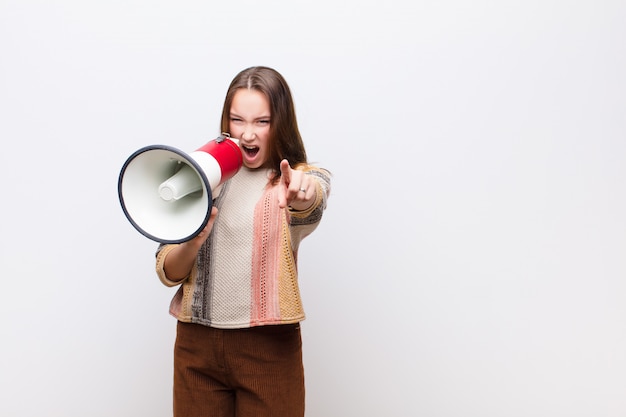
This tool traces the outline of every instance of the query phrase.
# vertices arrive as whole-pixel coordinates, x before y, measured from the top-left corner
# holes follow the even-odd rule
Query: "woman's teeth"
[[[258,153],[259,149],[258,147],[253,147],[243,146],[244,151],[249,155],[252,156],[256,155]]]

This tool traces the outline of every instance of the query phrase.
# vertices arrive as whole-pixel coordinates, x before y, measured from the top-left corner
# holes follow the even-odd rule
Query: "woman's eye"
[[[259,120],[258,123],[262,125],[268,125],[270,122],[270,120]]]

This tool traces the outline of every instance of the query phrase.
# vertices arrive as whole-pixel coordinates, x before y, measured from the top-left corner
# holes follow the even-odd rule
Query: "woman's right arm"
[[[189,276],[195,263],[196,258],[199,250],[210,234],[218,212],[217,208],[213,206],[209,220],[206,227],[197,236],[190,240],[177,245],[167,252],[163,261],[163,269],[167,279],[173,283],[177,283],[183,280]]]

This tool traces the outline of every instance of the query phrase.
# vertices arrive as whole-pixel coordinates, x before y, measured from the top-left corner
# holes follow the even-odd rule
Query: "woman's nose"
[[[241,139],[248,140],[253,139],[254,137],[254,131],[252,127],[247,127],[242,131],[241,138]]]

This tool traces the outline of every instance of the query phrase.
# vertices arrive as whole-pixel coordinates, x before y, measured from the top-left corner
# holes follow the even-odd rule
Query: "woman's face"
[[[266,96],[259,91],[245,88],[241,88],[236,91],[231,105],[230,112],[229,132],[232,137],[239,139],[243,157],[243,165],[252,169],[261,167],[265,164],[269,157],[270,124],[271,116],[269,102]]]

